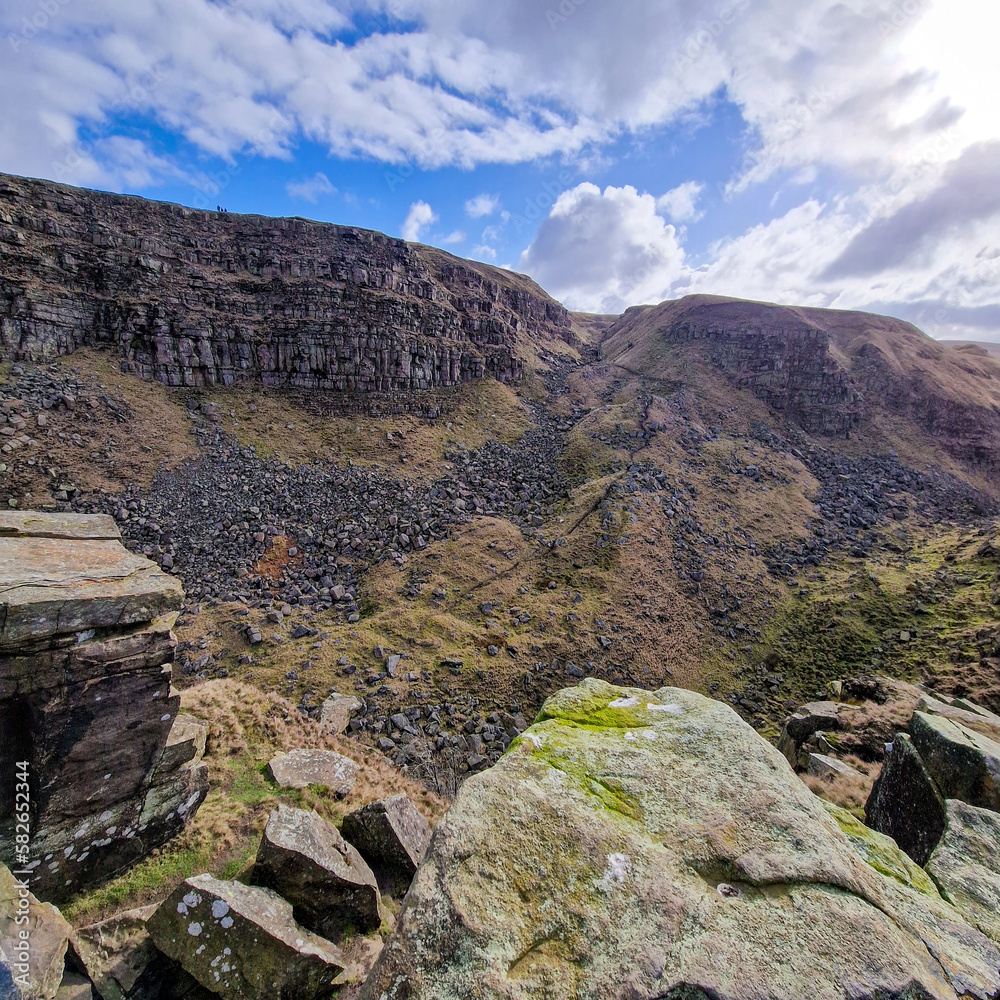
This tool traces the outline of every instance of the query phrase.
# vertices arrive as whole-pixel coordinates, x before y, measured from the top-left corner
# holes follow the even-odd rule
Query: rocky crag
[[[248,377],[270,385],[361,393],[391,393],[450,386],[489,375],[501,381],[518,380],[530,343],[551,338],[573,340],[568,312],[527,278],[365,230],[306,221],[223,214],[0,175],[0,243],[4,248],[0,281],[0,357],[41,359],[67,354],[84,345],[110,344],[134,373],[177,386],[227,385]]]
[[[795,425],[811,433],[844,437],[861,434],[869,437],[916,428],[944,452],[995,483],[1000,464],[1000,392],[996,387],[1000,368],[992,357],[964,355],[939,345],[909,323],[887,317],[852,311],[791,307],[706,295],[698,295],[630,309],[607,329],[601,355],[636,373],[653,371],[664,349],[696,364],[694,351],[726,375],[737,388],[748,389]]]
[[[44,899],[57,901],[108,879],[175,835],[195,813],[207,793],[207,771],[200,761],[205,745],[205,727],[178,712],[179,699],[171,688],[171,664],[176,643],[171,630],[184,598],[180,583],[146,559],[126,551],[115,523],[108,517],[0,512],[0,771],[11,777],[26,762],[28,798],[14,809],[14,782],[6,781],[0,811],[0,861],[14,868],[31,870],[31,889]],[[20,853],[18,833],[29,836],[30,853]]]

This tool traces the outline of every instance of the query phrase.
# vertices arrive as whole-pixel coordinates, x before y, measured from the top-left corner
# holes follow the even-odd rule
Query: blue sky
[[[570,307],[606,312],[691,292],[714,292],[790,303],[884,310],[919,322],[932,336],[1000,337],[1000,65],[991,47],[1000,30],[1000,13],[992,0],[620,0],[246,0],[6,0],[0,13],[0,92],[7,98],[0,126],[0,170],[235,212],[293,215],[372,228],[529,273]]]

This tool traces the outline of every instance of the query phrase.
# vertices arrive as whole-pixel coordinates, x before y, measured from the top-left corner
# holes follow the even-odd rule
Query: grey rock
[[[366,932],[379,929],[383,918],[379,891],[375,877],[357,850],[344,840],[338,830],[315,813],[280,805],[271,815],[265,829],[252,874],[252,883],[273,889],[292,904],[294,918],[308,929],[330,940],[339,941],[347,929]]]
[[[354,761],[332,751],[301,748],[277,755],[270,760],[267,766],[268,776],[282,787],[303,788],[313,785],[325,786],[340,797],[347,795],[354,786],[359,768]]]
[[[407,795],[402,794],[370,803],[345,817],[342,826],[343,836],[354,845],[369,864],[384,889],[398,895],[406,891],[427,849],[431,835],[431,827]]]
[[[869,827],[892,838],[917,864],[925,865],[944,830],[946,813],[944,799],[908,735],[900,734],[889,748],[881,771],[873,786],[866,804],[866,822]]]
[[[159,906],[146,925],[155,946],[180,966],[206,988],[228,1000],[323,1000],[333,995],[345,964],[338,947],[294,922],[292,905],[267,888],[217,880],[206,874],[187,879]]]

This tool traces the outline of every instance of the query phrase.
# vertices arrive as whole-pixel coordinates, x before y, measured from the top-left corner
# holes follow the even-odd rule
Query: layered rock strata
[[[571,340],[569,313],[527,278],[366,230],[294,219],[220,214],[0,175],[0,357],[37,359],[66,354],[84,345],[110,344],[134,372],[175,386],[227,385],[248,376],[270,385],[371,393],[407,392],[492,376],[504,382],[521,375],[518,345],[542,336]]]
[[[175,640],[171,629],[184,596],[179,582],[146,559],[126,551],[113,520],[104,516],[0,512],[0,772],[8,776],[26,762],[29,788],[28,843],[16,839],[11,781],[0,792],[0,861],[32,872],[31,888],[40,898],[56,901],[112,877],[174,835],[194,813],[207,793],[203,727],[190,717],[177,717],[179,699],[170,689]]]

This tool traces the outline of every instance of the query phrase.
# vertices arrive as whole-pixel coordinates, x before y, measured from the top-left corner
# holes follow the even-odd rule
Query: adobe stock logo
[[[35,11],[30,17],[26,15],[22,19],[18,33],[8,32],[8,41],[14,52],[18,52],[22,46],[28,43],[48,28],[51,22],[73,0],[39,0]]]

